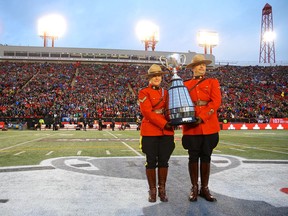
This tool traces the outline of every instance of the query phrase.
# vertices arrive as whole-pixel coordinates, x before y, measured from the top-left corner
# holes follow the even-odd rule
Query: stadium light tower
[[[267,2],[266,4],[262,10],[261,30],[260,46],[259,63],[275,63],[275,44],[274,46],[275,33],[273,30],[273,23],[272,8]]]
[[[218,33],[209,31],[199,31],[197,35],[198,45],[202,47],[204,47],[204,54],[207,54],[207,50],[209,47],[210,51],[210,54],[212,54],[212,48],[218,45],[219,41],[219,38]]]
[[[158,43],[159,39],[159,27],[152,23],[148,21],[142,21],[138,23],[136,28],[136,32],[140,40],[144,43],[145,47],[145,51],[147,51],[151,46],[152,51],[154,51],[157,43]]]
[[[48,43],[48,40],[51,39],[52,43],[52,47],[54,47],[54,40],[63,35],[66,29],[66,23],[63,17],[62,17],[58,15],[49,15],[44,17],[43,17],[38,20],[38,32],[41,38],[42,37],[44,40],[44,47],[46,47]]]

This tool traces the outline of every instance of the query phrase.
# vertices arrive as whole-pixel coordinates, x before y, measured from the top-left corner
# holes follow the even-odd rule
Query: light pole
[[[54,47],[54,41],[60,36],[64,34],[66,27],[66,23],[64,19],[61,16],[57,15],[49,15],[44,17],[43,17],[38,20],[38,33],[40,36],[40,37],[44,39],[44,47],[46,47],[48,43],[48,40],[51,39],[52,43],[52,47]]]
[[[158,44],[159,38],[159,27],[152,23],[148,21],[142,21],[140,22],[139,22],[136,28],[136,32],[140,40],[144,43],[145,49],[146,52],[150,47],[154,52],[157,42]]]
[[[212,54],[212,48],[218,45],[219,41],[219,37],[217,32],[205,31],[199,31],[197,35],[198,45],[202,47],[204,47],[204,54],[207,54],[207,50],[209,47],[210,51],[210,54]]]
[[[273,30],[273,23],[272,6],[267,3],[262,10],[261,30],[260,46],[259,63],[274,63],[276,62],[275,55],[275,47],[274,40],[276,36],[274,31]]]
[[[155,36],[155,35],[154,33],[151,37],[147,38],[146,38],[140,41],[144,42],[145,46],[145,51],[147,51],[151,46],[152,51],[154,51],[156,46],[156,44],[158,41]]]

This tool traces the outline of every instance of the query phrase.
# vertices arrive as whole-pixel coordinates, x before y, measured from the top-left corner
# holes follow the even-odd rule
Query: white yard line
[[[140,156],[142,156],[139,152],[132,148],[131,146],[124,142],[120,142],[123,144],[133,152],[137,155]],[[115,138],[119,138],[118,137],[108,131],[106,131],[106,132]]]
[[[77,154],[78,156],[82,154],[82,151],[78,151]]]
[[[215,150],[214,148],[213,152],[222,152],[219,150]]]
[[[19,152],[14,154],[16,156],[26,152],[27,151],[23,151]]]
[[[132,151],[139,156],[142,156],[139,152],[134,149],[126,143],[125,142],[121,142],[128,148],[132,150],[130,151]]]
[[[246,150],[234,148],[228,148],[232,150],[243,151],[244,152]]]
[[[50,155],[55,151],[51,151],[47,153],[46,156]]]
[[[249,149],[253,149],[257,150],[270,152],[284,154],[288,154],[287,152],[284,152],[272,150],[260,148],[257,147],[245,146],[241,144],[237,144],[229,143],[221,141],[220,140],[221,144],[223,144],[233,146]]]
[[[115,138],[119,138],[116,136],[112,133],[108,131],[105,132],[107,133]]]

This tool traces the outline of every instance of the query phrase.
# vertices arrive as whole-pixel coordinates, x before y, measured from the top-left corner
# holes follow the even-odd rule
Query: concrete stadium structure
[[[159,58],[162,56],[168,56],[176,52],[154,51],[128,50],[110,49],[82,48],[75,48],[53,47],[43,47],[21,46],[12,46],[0,45],[0,61],[42,61],[71,62],[80,61],[84,63],[118,63],[141,64],[154,64],[152,63],[160,64]],[[188,51],[187,53],[183,52],[177,52],[177,53],[186,55],[186,61],[184,65],[190,63],[194,55],[198,53]],[[207,54],[204,56],[208,59],[212,60],[211,67],[215,66],[215,56],[211,54]]]

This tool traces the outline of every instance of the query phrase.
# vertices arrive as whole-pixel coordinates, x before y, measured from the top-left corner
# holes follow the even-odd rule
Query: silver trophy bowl
[[[159,59],[162,65],[172,72],[173,75],[171,81],[171,85],[168,90],[169,99],[167,108],[165,111],[165,117],[169,120],[170,124],[175,126],[190,123],[196,122],[195,113],[195,106],[192,101],[189,94],[188,90],[184,84],[182,78],[177,75],[177,71],[183,66],[186,60],[186,56],[182,54],[173,54],[165,57],[161,56]]]

